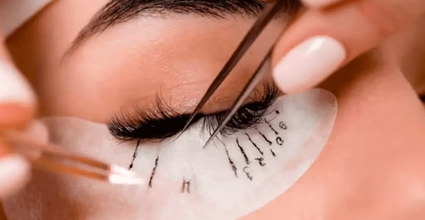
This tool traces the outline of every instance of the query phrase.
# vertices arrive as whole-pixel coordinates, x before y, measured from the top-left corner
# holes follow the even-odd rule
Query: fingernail
[[[17,155],[9,155],[11,156],[4,157],[0,159],[0,198],[4,198],[11,195],[15,193],[25,185],[29,181],[30,177],[30,166],[28,162],[22,157]]]
[[[0,60],[0,83],[1,81],[0,90],[0,103],[10,103],[8,102],[29,104],[34,103],[35,97],[31,88],[26,80],[17,69],[10,64],[3,60]]]
[[[290,94],[301,92],[315,86],[330,75],[337,70],[344,61],[346,57],[346,52],[342,44],[332,38],[324,36],[318,36],[305,41],[288,52],[274,68],[273,73],[276,84],[278,85],[283,92]]]
[[[336,3],[342,1],[340,0],[303,0],[303,3],[308,6],[311,7],[316,8],[325,7]]]

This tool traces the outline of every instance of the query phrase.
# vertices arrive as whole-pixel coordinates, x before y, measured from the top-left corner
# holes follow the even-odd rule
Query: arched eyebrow
[[[155,14],[160,15],[169,13],[186,14],[196,14],[201,16],[222,19],[229,15],[236,14],[248,17],[255,17],[264,7],[264,1],[254,0],[111,0],[108,4],[103,7],[80,32],[74,41],[70,50],[72,51],[85,41],[94,35],[100,34],[109,28],[122,23],[130,21],[142,15],[150,15]],[[301,5],[300,0],[280,0],[287,3],[283,9],[285,13],[294,13]]]

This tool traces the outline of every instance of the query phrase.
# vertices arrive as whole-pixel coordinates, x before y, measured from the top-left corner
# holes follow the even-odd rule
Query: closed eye
[[[180,114],[174,110],[159,96],[158,97],[155,106],[147,110],[143,110],[136,108],[128,113],[122,112],[111,119],[108,124],[108,128],[111,134],[119,140],[144,142],[149,141],[160,141],[172,137],[182,131],[186,123],[190,117],[189,113]],[[256,91],[250,102],[242,106],[228,123],[221,132],[222,135],[229,135],[241,130],[250,128],[262,122],[268,111],[270,106],[274,104],[279,94],[279,91],[274,84],[269,84],[265,83],[262,91]],[[201,120],[203,124],[202,128],[211,134],[228,112],[227,110],[209,114],[199,114],[195,119],[191,125]]]

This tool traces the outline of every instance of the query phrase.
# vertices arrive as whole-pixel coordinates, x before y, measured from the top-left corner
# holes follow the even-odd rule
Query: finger
[[[29,162],[24,158],[22,156],[10,154],[14,150],[3,150],[6,149],[10,149],[5,144],[0,142],[0,151],[0,198],[4,198],[11,195],[15,193],[25,185],[29,181],[30,177],[30,171],[31,171]],[[47,143],[48,139],[48,132],[46,126],[40,121],[34,120],[24,131],[27,136],[38,142],[43,143]]]
[[[274,68],[273,73],[277,85],[286,93],[296,93],[315,86],[339,68],[361,54],[375,47],[386,37],[416,19],[425,12],[425,5],[422,0],[354,0],[344,2],[329,8],[318,10],[309,10],[296,21],[276,46],[273,57]]]
[[[0,130],[11,129],[17,129],[22,128],[33,118],[35,110],[35,97],[28,83],[15,67],[9,57],[5,46],[3,37],[0,34]],[[22,156],[14,155],[10,155],[11,151],[4,141],[0,140],[0,198],[6,197],[14,193],[22,187],[29,180],[30,172],[30,167],[29,162],[25,160]]]
[[[0,129],[23,128],[33,117],[35,113],[35,97],[29,84],[23,76],[14,65],[9,56],[5,47],[2,36],[0,34]]]
[[[15,193],[25,185],[29,181],[30,173],[30,166],[28,162],[22,157],[17,155],[10,155],[0,159],[0,198],[4,198],[11,195]]]

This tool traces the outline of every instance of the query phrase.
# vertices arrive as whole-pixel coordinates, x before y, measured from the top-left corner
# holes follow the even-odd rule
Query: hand
[[[0,35],[0,121],[0,129],[4,130],[11,129],[23,129],[31,122],[35,114],[36,104],[34,93],[25,79],[18,71],[11,60],[4,45],[4,37]],[[15,192],[19,189],[29,180],[30,166],[28,162],[21,156],[11,154],[11,151],[6,141],[0,139],[0,198],[3,198]]]
[[[277,85],[286,93],[295,93],[303,91],[317,85],[337,70],[357,57],[380,44],[385,38],[401,29],[425,14],[425,0],[303,0],[306,6],[311,6],[309,10],[299,18],[282,38],[275,49],[273,59],[274,68],[273,73]]]

